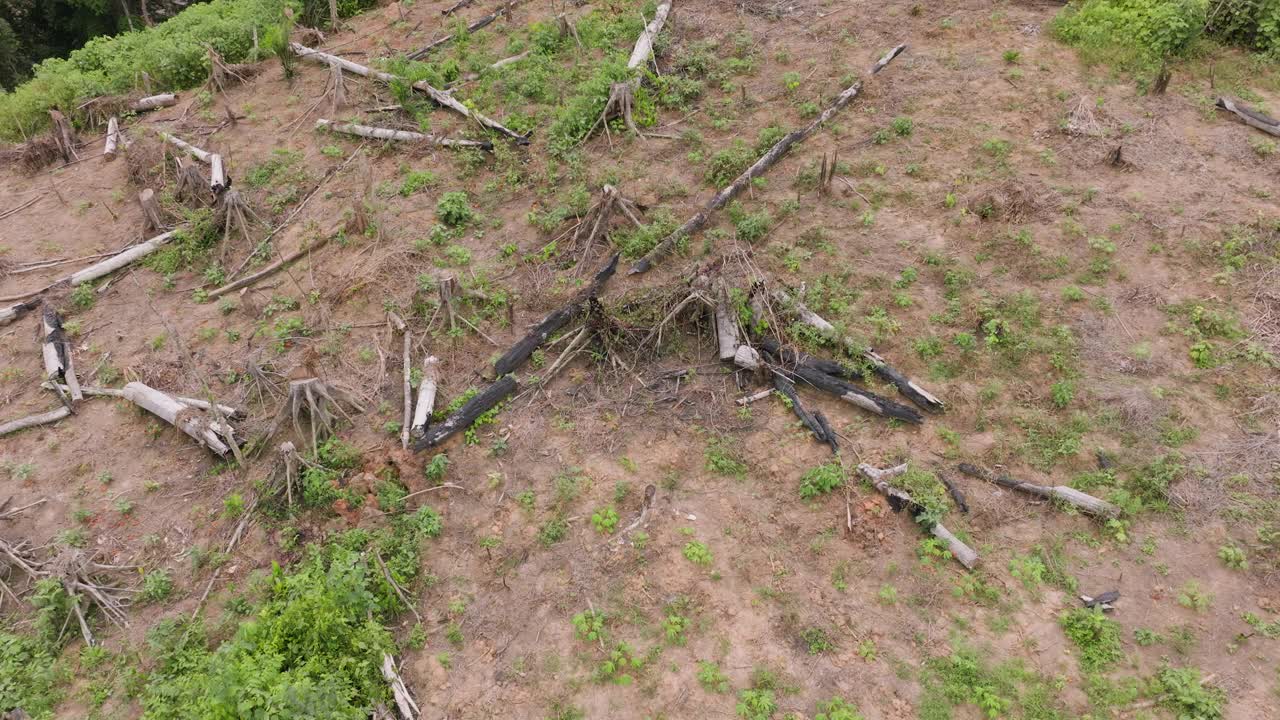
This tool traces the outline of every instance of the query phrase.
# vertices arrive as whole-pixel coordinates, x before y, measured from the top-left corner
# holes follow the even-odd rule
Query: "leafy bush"
[[[856,707],[841,698],[834,698],[826,703],[818,703],[818,713],[814,716],[814,720],[863,720],[863,716],[859,714]]]
[[[1079,661],[1081,668],[1087,672],[1093,672],[1101,670],[1121,659],[1123,655],[1121,648],[1120,629],[1118,623],[1106,617],[1100,609],[1092,608],[1079,608],[1066,612],[1060,616],[1060,622],[1066,635],[1080,650]]]
[[[0,137],[13,141],[48,126],[47,110],[57,107],[70,114],[86,99],[104,94],[129,92],[141,72],[151,75],[154,91],[187,89],[207,80],[209,69],[206,45],[210,45],[229,62],[242,62],[251,59],[253,32],[279,23],[284,7],[295,6],[295,0],[215,0],[190,6],[171,19],[152,27],[111,37],[96,37],[65,58],[47,59],[33,69],[33,78],[11,92],[0,94]]]
[[[751,147],[740,139],[735,139],[731,145],[713,154],[709,160],[705,176],[708,183],[717,187],[725,186],[734,180],[756,160]]]
[[[439,199],[436,210],[438,218],[447,226],[456,227],[469,223],[474,217],[474,212],[471,207],[467,193],[461,191],[445,192]]]
[[[371,705],[390,702],[388,688],[380,673],[382,653],[394,650],[394,641],[383,624],[393,616],[400,602],[373,559],[374,551],[384,557],[389,571],[401,585],[410,582],[419,564],[419,541],[440,534],[439,515],[425,507],[414,514],[398,520],[390,531],[348,531],[324,546],[309,545],[305,559],[290,572],[274,568],[267,598],[253,618],[243,621],[230,638],[212,650],[200,623],[166,620],[154,628],[147,638],[157,662],[142,696],[145,719],[193,718],[204,720],[231,717],[306,717],[340,720],[366,718]]]
[[[832,462],[810,469],[802,476],[799,488],[799,493],[802,499],[809,499],[830,492],[843,484],[844,480],[843,470],[839,463]]]
[[[747,689],[740,692],[736,710],[738,716],[744,720],[769,720],[777,710],[777,704],[772,690],[763,689]]]
[[[1161,669],[1157,676],[1157,682],[1162,693],[1162,704],[1171,710],[1179,720],[1217,720],[1222,717],[1226,696],[1224,691],[1219,688],[1202,686],[1200,671],[1192,668],[1170,668]]]
[[[709,566],[713,561],[713,556],[706,544],[698,541],[691,541],[684,546],[683,553],[685,558],[696,565],[705,566]]]
[[[1184,54],[1207,25],[1209,0],[1086,0],[1080,4],[1072,4],[1054,19],[1052,29],[1058,37],[1069,44],[1088,49],[1124,48],[1137,53],[1138,63],[1150,63],[1169,56]],[[1265,11],[1220,13],[1225,25],[1233,28],[1224,34],[1227,38],[1246,39],[1256,46],[1266,45],[1270,36],[1270,50],[1280,49],[1280,8],[1273,3],[1264,3],[1271,6],[1269,14]],[[1245,3],[1228,3],[1242,7]],[[1248,32],[1251,22],[1254,32]]]
[[[60,695],[54,657],[34,638],[0,631],[0,709],[22,708],[33,718],[40,720],[52,717],[53,708],[60,699]]]
[[[168,570],[158,569],[146,573],[143,578],[141,596],[145,601],[156,602],[166,599],[171,593],[173,589],[173,582]]]

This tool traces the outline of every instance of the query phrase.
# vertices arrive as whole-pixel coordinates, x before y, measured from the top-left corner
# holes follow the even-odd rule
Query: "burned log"
[[[495,376],[502,377],[515,371],[554,333],[560,329],[579,313],[587,300],[597,295],[604,284],[615,273],[621,254],[615,254],[609,261],[595,276],[590,284],[578,292],[570,302],[550,314],[529,333],[512,347],[494,363]]]
[[[889,484],[888,480],[906,472],[908,468],[908,463],[885,469],[879,469],[864,463],[858,465],[858,469],[872,484],[880,492],[890,499],[891,503],[906,507],[914,517],[923,509],[908,493]],[[953,557],[967,569],[972,569],[978,561],[979,557],[977,552],[966,544],[939,522],[928,528],[932,535],[946,544]]]
[[[478,418],[491,410],[517,389],[517,381],[513,375],[508,374],[502,376],[488,387],[470,399],[458,410],[443,421],[430,427],[421,439],[414,443],[413,450],[417,452],[437,446],[453,435],[470,427]]]
[[[923,416],[912,407],[900,404],[822,372],[806,367],[801,366],[781,370],[798,384],[802,382],[822,391],[832,394],[851,404],[874,413],[913,424],[922,424]]]
[[[32,310],[39,306],[39,300],[31,300],[24,302],[20,302],[5,308],[0,309],[0,326],[6,325],[22,317]]]
[[[784,347],[776,338],[766,337],[759,341],[760,347],[766,352],[776,357],[789,367],[803,366],[838,378],[849,379],[863,379],[863,374],[856,368],[845,365],[835,361],[815,357],[801,351]]]
[[[963,494],[957,485],[946,476],[940,472],[936,473],[939,480],[944,486],[952,499],[962,514],[967,514],[969,511],[969,507]]]
[[[828,439],[825,431],[820,421],[804,407],[796,391],[794,384],[780,373],[775,373],[773,379],[775,389],[788,399],[791,408],[798,418],[811,432],[816,440],[826,443]]]
[[[1118,517],[1121,513],[1120,508],[1110,503],[1083,492],[1067,486],[1044,486],[1017,480],[1006,475],[1000,475],[968,463],[961,463],[958,467],[962,473],[1006,488],[1016,490],[1047,499],[1055,499],[1066,503],[1085,513],[1106,519]]]
[[[817,330],[828,339],[840,344],[849,350],[858,352],[861,358],[866,361],[874,373],[895,386],[901,394],[923,409],[930,410],[940,410],[944,408],[943,402],[930,393],[917,383],[891,366],[879,355],[872,350],[859,348],[848,339],[841,337],[833,325],[782,290],[774,290],[773,295],[774,299],[791,309],[802,322]]]
[[[831,448],[833,453],[839,453],[839,444],[837,436],[824,414],[819,410],[814,410],[813,415],[823,432],[826,441]]]
[[[46,377],[50,381],[62,380],[66,382],[71,399],[80,402],[84,397],[74,371],[71,349],[57,311],[50,307],[45,307],[42,318],[42,353]],[[58,389],[58,393],[61,398],[63,393]]]
[[[670,253],[681,240],[701,230],[709,222],[712,213],[722,208],[749,187],[754,179],[760,176],[785,156],[793,146],[805,140],[846,106],[862,91],[863,83],[860,79],[842,92],[821,114],[805,127],[787,134],[729,185],[716,194],[701,210],[662,240],[647,254],[631,266],[629,274],[645,273]],[[888,52],[872,67],[870,74],[875,75],[906,49],[906,45],[899,45]]]
[[[1217,108],[1231,112],[1241,119],[1245,124],[1275,136],[1280,136],[1280,121],[1242,105],[1238,105],[1233,101],[1220,96],[1215,103]]]

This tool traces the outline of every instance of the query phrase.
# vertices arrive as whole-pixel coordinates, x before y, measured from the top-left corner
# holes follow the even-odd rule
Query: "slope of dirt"
[[[0,523],[4,540],[80,544],[116,564],[170,569],[178,589],[168,601],[134,606],[129,628],[99,628],[113,654],[145,653],[144,632],[162,618],[193,613],[212,577],[206,616],[234,628],[229,600],[252,596],[253,576],[299,556],[292,529],[305,541],[385,521],[375,499],[380,473],[392,467],[411,492],[429,488],[422,469],[433,453],[404,452],[388,426],[401,418],[401,344],[384,317],[392,306],[410,315],[415,365],[427,353],[441,358],[441,404],[482,383],[489,361],[573,293],[589,273],[537,258],[552,237],[530,220],[606,183],[681,222],[715,191],[704,179],[711,156],[774,125],[796,127],[896,43],[909,47],[847,110],[752,186],[739,211],[770,213],[766,234],[749,243],[727,213],[652,273],[611,279],[605,304],[643,288],[677,288],[695,267],[732,250],[733,278],[763,276],[810,292],[811,303],[947,402],[919,427],[886,422],[828,396],[802,393],[839,431],[848,488],[803,501],[796,490],[806,471],[834,459],[774,397],[742,408],[732,401],[763,386],[718,364],[707,324],[671,325],[663,352],[607,359],[585,352],[540,390],[522,393],[474,436],[446,443],[451,485],[412,498],[443,512],[445,534],[427,549],[418,602],[426,643],[412,648],[413,614],[399,618],[405,679],[428,718],[543,717],[572,706],[593,718],[734,717],[740,689],[772,686],[781,716],[813,717],[820,702],[842,696],[869,718],[939,717],[925,661],[969,645],[992,665],[1016,659],[1044,681],[1065,718],[1125,709],[1164,717],[1160,703],[1099,698],[1058,618],[1079,603],[1065,583],[1017,578],[1012,569],[1038,551],[1049,574],[1076,578],[1079,594],[1115,590],[1125,658],[1103,677],[1151,679],[1165,665],[1198,667],[1228,696],[1224,718],[1276,718],[1280,643],[1244,623],[1244,612],[1277,621],[1275,525],[1280,458],[1276,369],[1258,356],[1279,353],[1277,157],[1263,137],[1210,107],[1215,91],[1280,108],[1280,73],[1224,50],[1217,72],[1189,63],[1164,96],[1140,95],[1128,78],[1081,65],[1043,29],[1056,8],[1034,3],[784,5],[677,0],[656,61],[664,74],[697,49],[752,66],[680,107],[662,108],[652,138],[597,134],[567,161],[550,156],[545,129],[565,95],[517,108],[490,93],[478,102],[496,118],[522,113],[538,121],[530,147],[501,147],[491,156],[361,141],[313,132],[315,118],[330,117],[326,69],[299,61],[290,80],[273,60],[249,83],[128,121],[137,149],[159,128],[224,155],[236,186],[265,222],[168,277],[142,266],[124,270],[88,294],[56,290],[47,299],[65,314],[82,383],[121,385],[135,379],[177,394],[215,397],[248,409],[247,432],[269,428],[282,399],[247,376],[246,360],[288,378],[318,376],[348,389],[362,407],[339,434],[364,454],[348,488],[367,499],[359,509],[256,521],[215,574],[191,561],[192,548],[222,548],[238,522],[224,510],[232,493],[248,499],[271,468],[270,452],[238,468],[122,400],[90,398],[67,420],[0,439],[0,499],[46,502]],[[41,199],[0,222],[0,259],[6,266],[111,252],[143,237],[128,160],[92,160],[33,174],[0,168],[0,210]],[[1098,470],[1099,454],[1128,478],[1172,452],[1183,468],[1163,501],[1113,527],[960,475],[954,464],[968,460],[1053,486]],[[977,573],[922,555],[922,531],[857,480],[856,463],[886,466],[909,459],[960,484],[972,508],[946,518],[983,556]],[[386,5],[352,21],[320,47],[360,62],[413,49],[445,31],[441,2]],[[31,316],[0,330],[0,418],[11,419],[51,408]],[[242,262],[262,235],[302,207],[271,243],[280,254],[344,225],[350,232],[286,271],[221,301],[198,302],[197,292]],[[575,638],[571,617],[591,607],[609,613],[611,634],[649,659],[630,684],[594,680],[605,650]],[[118,680],[101,708],[79,678],[57,716],[139,717],[141,708]],[[343,117],[408,128],[413,122],[369,109],[399,102],[389,90],[349,77]],[[477,57],[505,58],[505,37],[556,14],[545,4],[525,4],[484,32]],[[452,330],[433,306],[436,280],[450,274],[484,291]],[[477,220],[443,243],[431,242],[442,194],[466,191]],[[639,543],[594,530],[591,514],[613,506],[623,527],[639,515],[646,485],[658,488]],[[84,263],[0,277],[0,296],[53,282]],[[829,194],[818,194],[811,178],[826,153],[841,161]],[[431,132],[459,136],[471,130],[444,110],[431,112]],[[1249,570],[1229,570],[1218,554],[1228,544],[1248,551]],[[719,665],[728,693],[699,681],[700,661]],[[1206,339],[1219,357],[1214,367],[1196,367],[1190,348]],[[539,534],[556,517],[568,522],[564,540],[547,545]],[[1239,333],[1211,329],[1195,305],[1238,324]],[[520,372],[526,389],[565,345]],[[1033,717],[1015,691],[1004,688],[1010,717]],[[710,548],[709,566],[685,558],[691,541]],[[368,230],[351,230],[350,217],[365,202]],[[677,639],[663,625],[673,614],[689,621]],[[1146,646],[1134,639],[1140,627],[1166,639]],[[17,624],[30,610],[4,603],[5,616]],[[979,717],[977,707],[961,702],[956,717]],[[1194,607],[1188,582],[1211,599]],[[1119,145],[1127,166],[1106,162]]]

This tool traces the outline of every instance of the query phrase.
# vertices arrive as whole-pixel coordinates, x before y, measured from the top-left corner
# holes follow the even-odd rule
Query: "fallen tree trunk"
[[[517,370],[530,356],[539,347],[552,335],[577,315],[588,299],[597,295],[603,285],[614,273],[621,255],[616,253],[596,275],[588,286],[579,291],[569,303],[550,314],[529,333],[512,347],[493,364],[496,376],[501,377]]]
[[[53,383],[60,379],[65,381],[71,397],[74,401],[81,401],[84,397],[74,372],[71,348],[64,332],[59,314],[52,307],[46,307],[42,316],[42,353],[46,378]]]
[[[775,290],[772,295],[778,302],[791,309],[802,322],[814,328],[830,340],[842,345],[849,350],[856,351],[871,367],[876,374],[894,385],[903,395],[922,408],[929,410],[940,410],[944,408],[943,402],[905,375],[893,368],[879,355],[869,349],[862,349],[848,339],[841,337],[833,325],[811,310],[798,300],[794,300],[783,290]]]
[[[413,83],[411,87],[428,95],[434,102],[477,122],[481,125],[499,132],[523,144],[529,143],[527,137],[515,132],[477,111],[470,109],[461,101],[421,80]],[[289,48],[300,57],[316,62],[332,65],[339,65],[343,70],[388,84],[401,79],[392,74],[373,70],[357,63],[292,42]]]
[[[27,313],[39,306],[39,300],[32,300],[24,302],[20,302],[5,308],[0,309],[0,326],[6,325],[22,317]]]
[[[664,25],[672,6],[672,0],[665,0],[657,6],[653,20],[649,22],[638,38],[628,62],[628,69],[635,69],[647,62],[652,54],[654,42]]]
[[[470,427],[478,418],[491,410],[517,389],[517,381],[513,375],[508,374],[502,376],[492,384],[466,402],[462,407],[439,424],[432,425],[420,440],[416,442],[413,448],[415,452],[437,446],[453,435]]]
[[[729,185],[716,194],[701,210],[657,244],[650,252],[632,265],[629,274],[646,272],[670,253],[681,240],[701,230],[709,221],[712,213],[722,208],[746,189],[756,177],[760,176],[787,154],[792,147],[806,139],[846,106],[860,93],[864,83],[859,80],[841,93],[818,117],[805,127],[787,134]],[[906,49],[906,45],[899,45],[888,52],[872,67],[870,74],[875,75]]]
[[[521,0],[512,0],[468,25],[466,32],[470,34],[487,26],[508,13],[518,4]],[[432,42],[424,47],[407,55],[410,60],[420,60],[433,50],[452,41],[456,35],[451,34]],[[448,14],[451,10],[446,10],[443,14]]]
[[[120,134],[118,120],[114,115],[108,121],[107,131],[106,131],[103,155],[106,161],[111,161],[116,158],[118,149],[120,145]]]
[[[122,392],[122,397],[162,419],[182,431],[213,452],[221,457],[225,457],[230,450],[223,438],[232,438],[232,428],[208,421],[192,407],[166,394],[139,382],[131,382],[126,385]]]
[[[69,284],[74,287],[103,277],[150,254],[168,242],[173,237],[173,232],[165,232],[144,242],[134,246],[108,259],[72,274],[68,279]]]
[[[178,99],[176,94],[160,94],[142,98],[131,104],[130,109],[137,112],[147,111],[164,107],[169,107],[175,105]]]
[[[410,694],[404,681],[395,666],[394,658],[388,653],[384,653],[381,668],[382,675],[389,685],[393,695],[394,700],[401,715],[404,720],[416,720],[420,709]]]
[[[885,469],[879,469],[864,463],[857,466],[859,471],[871,482],[874,487],[891,500],[896,500],[911,510],[913,517],[921,507],[909,494],[889,484],[888,480],[906,472],[908,468],[908,463]],[[953,557],[967,569],[973,569],[979,559],[978,553],[966,544],[939,522],[928,528],[931,534],[946,544]]]
[[[414,142],[445,147],[475,147],[485,150],[492,150],[492,142],[445,138],[412,131],[399,130],[349,123],[342,123],[327,119],[317,119],[315,126],[317,130],[326,129],[333,132],[390,141]]]
[[[1120,507],[1078,490],[1065,486],[1044,486],[1017,480],[1005,475],[998,475],[987,470],[967,463],[962,463],[958,466],[961,473],[1010,489],[1016,490],[1047,499],[1055,499],[1066,503],[1085,513],[1106,519],[1118,517],[1121,513]]]
[[[108,397],[125,398],[123,389],[105,388],[88,386],[80,388],[84,395],[91,397]],[[175,400],[183,404],[205,411],[210,411],[214,405],[205,400],[200,399],[174,395],[166,393]],[[217,407],[218,411],[229,418],[245,418],[245,412],[232,406],[219,403]],[[47,389],[55,389],[53,382],[46,382],[41,385]],[[67,390],[67,386],[60,386],[63,391]]]
[[[1229,111],[1241,119],[1245,124],[1272,135],[1280,136],[1280,121],[1261,113],[1236,103],[1224,97],[1219,97],[1215,103],[1218,108]]]
[[[439,360],[434,356],[429,356],[423,361],[422,376],[419,386],[417,400],[411,425],[411,436],[416,439],[424,436],[434,408],[439,372]]]
[[[219,195],[229,184],[225,175],[221,155],[207,151],[192,145],[168,133],[157,131],[162,139],[187,153],[198,160],[210,165],[210,188],[215,195]]]
[[[815,388],[834,395],[851,404],[874,413],[913,424],[923,423],[923,416],[912,407],[900,404],[822,372],[806,367],[796,367],[782,370],[797,381],[801,381]]]
[[[329,235],[322,235],[316,242],[298,250],[288,256],[284,257],[260,271],[212,291],[208,295],[208,299],[213,299],[247,286],[251,285],[262,279],[272,275],[306,255],[325,246],[329,240]]]
[[[71,415],[69,408],[62,406],[44,413],[32,415],[3,423],[0,423],[0,437],[8,435],[25,429],[55,422]]]
[[[403,344],[402,372],[403,378],[402,384],[403,400],[401,431],[402,449],[408,449],[408,445],[412,416],[411,361],[411,338],[409,334],[407,324],[396,313],[388,313],[388,317],[402,336]]]

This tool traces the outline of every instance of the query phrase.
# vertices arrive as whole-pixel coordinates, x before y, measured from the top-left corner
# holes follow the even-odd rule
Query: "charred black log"
[[[957,507],[962,513],[967,514],[969,510],[965,497],[957,485],[956,485],[946,476],[942,473],[938,471],[937,476],[947,490],[948,493],[955,502]]]
[[[774,385],[778,392],[782,393],[790,402],[791,408],[804,425],[810,430],[819,442],[826,442],[827,438],[820,422],[802,404],[793,383],[781,374],[774,373]]]
[[[821,427],[827,443],[831,448],[833,453],[838,453],[839,450],[838,439],[835,433],[824,414],[819,410],[814,410],[813,415]]]
[[[453,435],[470,427],[478,418],[494,408],[504,399],[513,393],[517,387],[516,379],[511,375],[504,375],[488,387],[470,399],[458,410],[443,421],[430,426],[425,435],[414,444],[413,449],[418,452],[438,445]]]
[[[513,346],[501,357],[494,364],[495,375],[500,377],[513,372],[523,365],[536,349],[580,312],[587,300],[595,296],[606,281],[613,275],[616,270],[620,255],[615,254],[604,268],[597,273],[590,285],[578,292],[568,304],[550,314],[533,330]]]
[[[982,468],[966,463],[962,463],[958,466],[961,473],[1007,488],[1023,492],[1043,498],[1059,500],[1076,508],[1085,513],[1104,518],[1118,517],[1121,513],[1120,507],[1068,486],[1044,486],[1018,480],[1006,475],[999,475]]]
[[[759,345],[766,352],[776,357],[783,363],[790,367],[803,366],[838,378],[851,379],[864,379],[864,374],[857,368],[845,365],[835,361],[815,357],[801,351],[783,347],[777,339],[767,337],[760,340]]]

